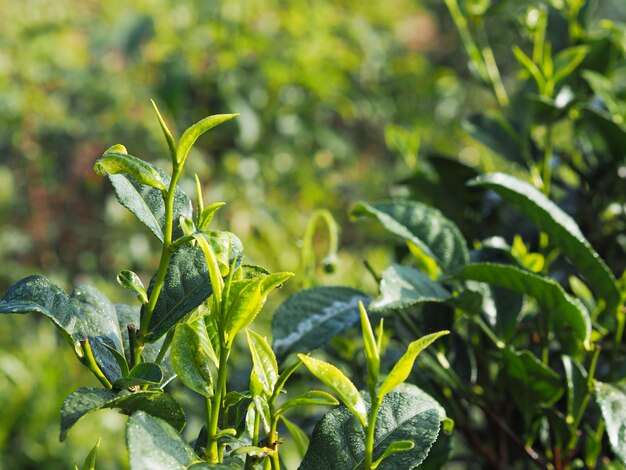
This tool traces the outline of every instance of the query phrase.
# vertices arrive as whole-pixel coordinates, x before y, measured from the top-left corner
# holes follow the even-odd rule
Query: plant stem
[[[601,350],[597,346],[592,357],[587,379],[587,390],[572,426],[571,425],[572,432],[572,436],[568,445],[568,451],[573,451],[578,444],[579,437],[578,430],[588,403],[593,393],[593,384],[597,362]]]
[[[365,446],[364,470],[371,470],[373,459],[375,429],[378,412],[381,402],[375,395],[371,395],[372,403],[368,418],[368,424],[365,430],[366,435]]]
[[[227,348],[226,344],[222,344],[220,350],[218,375],[218,379],[211,407],[211,413],[209,416],[208,426],[207,461],[209,463],[219,463],[219,451],[216,436],[218,432],[220,417],[222,409],[222,400],[226,389],[227,367],[227,362],[230,350]]]
[[[160,364],[164,358],[172,342],[174,334],[174,330],[173,328],[168,331],[168,332],[164,340],[161,348],[154,362],[157,364]]]
[[[483,59],[486,72],[493,89],[494,94],[501,108],[507,108],[510,103],[506,90],[505,90],[493,51],[488,42],[487,36],[482,23],[481,23],[477,29],[478,39],[482,43],[480,49]]]
[[[280,470],[280,464],[278,450],[278,435],[276,430],[278,422],[278,418],[274,417],[274,410],[271,408],[270,413],[273,418],[271,423],[270,430],[268,437],[269,442],[268,445],[273,451],[270,456],[271,462],[271,466],[272,470]]]
[[[626,322],[626,314],[620,303],[617,309],[617,320],[618,324],[617,326],[613,348],[611,354],[610,372],[609,377],[612,382],[615,378],[616,369],[617,363],[617,359],[618,351],[623,339],[623,335]]]
[[[550,197],[551,186],[552,168],[551,169],[552,161],[552,153],[553,149],[552,140],[552,124],[548,124],[546,131],[544,154],[542,165],[542,179],[543,187],[542,189],[545,196]]]
[[[86,338],[80,341],[81,348],[84,354],[84,363],[88,368],[96,377],[100,381],[104,387],[111,389],[112,385],[111,383],[103,373],[101,369],[98,365],[93,354],[90,344],[89,340],[90,339]]]

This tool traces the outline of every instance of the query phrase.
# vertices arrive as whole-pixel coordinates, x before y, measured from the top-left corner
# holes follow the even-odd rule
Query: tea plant
[[[65,439],[72,426],[87,413],[113,407],[130,416],[126,427],[131,469],[280,468],[278,423],[282,421],[303,449],[308,439],[302,430],[284,416],[296,408],[313,405],[336,406],[340,402],[327,392],[312,390],[284,400],[285,384],[303,362],[334,391],[367,430],[367,437],[353,435],[352,444],[365,446],[363,469],[377,468],[391,456],[402,452],[412,466],[424,459],[444,417],[433,400],[418,390],[408,395],[389,393],[406,378],[418,353],[440,335],[430,335],[414,344],[376,391],[378,376],[377,358],[381,351],[382,326],[375,346],[365,311],[361,312],[372,367],[370,380],[371,412],[366,416],[366,403],[352,383],[332,366],[303,356],[279,370],[278,362],[266,339],[248,328],[262,309],[270,292],[292,277],[292,273],[271,273],[258,266],[243,264],[243,245],[234,233],[208,228],[223,203],[204,204],[200,182],[196,176],[196,206],[194,214],[191,200],[178,185],[191,147],[203,133],[237,116],[232,114],[210,116],[189,127],[176,142],[153,102],[171,157],[171,175],[128,153],[124,145],[113,145],[94,165],[95,172],[110,179],[119,202],[134,214],[161,243],[160,263],[147,288],[133,271],[121,270],[116,281],[135,295],[140,305],[114,304],[94,287],[76,286],[70,295],[41,275],[32,275],[14,284],[0,299],[0,313],[39,313],[49,318],[60,331],[78,358],[93,374],[102,387],[81,387],[67,397],[61,409],[61,440]],[[204,398],[205,427],[190,445],[181,434],[187,420],[181,406],[163,388],[175,378]],[[237,337],[245,331],[253,363],[248,390],[238,391],[228,389],[229,363]],[[319,452],[320,442],[336,441],[339,437],[334,426],[320,425],[306,456]],[[323,450],[332,463],[339,460],[346,452],[339,444],[333,452]],[[94,469],[97,443],[82,468]],[[419,406],[424,419],[418,419],[401,406]],[[372,458],[382,441],[388,446],[381,455]],[[380,435],[396,431],[384,441]],[[300,468],[311,468],[307,458]]]

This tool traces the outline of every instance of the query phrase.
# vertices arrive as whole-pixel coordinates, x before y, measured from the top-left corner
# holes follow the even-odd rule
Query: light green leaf
[[[558,53],[555,59],[555,63],[556,69],[553,78],[554,82],[557,83],[572,74],[583,61],[586,57],[590,50],[590,47],[586,45],[579,45],[577,46],[570,47]]]
[[[578,269],[599,296],[605,299],[607,303],[607,311],[613,312],[620,299],[619,291],[615,277],[605,263],[584,236],[575,221],[561,209],[533,186],[514,177],[500,173],[493,173],[478,177],[470,182],[470,186],[482,186],[496,191],[506,199],[550,236],[550,241],[566,255]]]
[[[176,163],[180,166],[184,163],[191,148],[197,139],[204,133],[220,124],[238,116],[240,114],[221,114],[219,115],[213,115],[205,118],[188,128],[181,137],[176,150]]]
[[[140,302],[144,304],[148,302],[148,298],[146,293],[145,288],[140,278],[133,272],[128,270],[124,270],[117,274],[117,282],[123,287],[129,290],[135,294]]]
[[[276,415],[280,415],[289,409],[300,406],[311,406],[315,405],[326,406],[335,406],[339,404],[339,401],[334,397],[328,393],[323,391],[312,390],[288,400],[280,406],[276,412]]]
[[[391,233],[415,244],[428,256],[435,260],[443,272],[452,272],[467,263],[469,259],[466,242],[455,224],[446,218],[436,209],[417,202],[405,200],[393,200],[372,204],[358,203],[352,211],[352,216],[368,216],[377,218],[385,229]]]
[[[214,215],[225,203],[223,202],[216,202],[205,208],[200,212],[198,222],[198,230],[205,230],[209,225],[213,219]]]
[[[379,348],[370,323],[368,315],[364,307],[362,302],[359,302],[359,309],[360,313],[362,334],[367,362],[368,377],[367,382],[370,387],[375,387],[378,380],[380,364],[380,355]]]
[[[336,335],[356,325],[360,319],[358,306],[359,300],[367,304],[370,300],[369,296],[358,290],[345,287],[314,287],[299,292],[289,297],[276,311],[272,320],[273,348],[279,359],[283,359],[293,352],[311,351],[326,343]]]
[[[163,420],[152,416],[139,410],[129,418],[126,429],[126,440],[130,456],[130,464],[131,470],[185,470],[194,463],[200,461],[190,446],[183,440],[178,431]]]
[[[95,470],[95,466],[97,455],[98,448],[100,444],[101,440],[101,438],[100,437],[88,455],[83,465],[82,470]]]
[[[132,393],[125,391],[117,393],[110,389],[88,387],[84,387],[76,390],[65,399],[61,411],[61,428],[60,441],[64,440],[70,428],[81,418],[88,413],[105,408],[118,408],[128,414],[138,410],[144,411],[169,423],[177,429],[181,431],[185,424],[185,419],[183,411],[176,401],[168,394],[162,391],[143,391]]]
[[[256,411],[260,415],[261,423],[266,433],[269,433],[270,429],[270,425],[271,415],[268,403],[264,398],[258,395],[254,395],[252,399]]]
[[[162,195],[162,191],[141,183],[131,176],[121,174],[119,175],[109,175],[118,202],[132,213],[163,243],[164,237],[163,232],[165,228],[165,204]],[[191,200],[177,184],[174,192],[172,220],[178,221],[180,217],[192,217],[192,205]],[[170,176],[160,169],[156,169],[165,185],[169,187],[171,181]]]
[[[466,266],[455,276],[459,279],[484,282],[513,290],[536,299],[549,313],[548,317],[554,327],[556,334],[562,337],[567,332],[571,330],[589,347],[589,340],[591,332],[591,323],[589,314],[581,302],[567,294],[557,282],[550,278],[531,273],[512,266],[487,263],[477,263]]]
[[[426,348],[439,338],[450,333],[447,331],[440,331],[425,336],[409,344],[406,352],[396,363],[381,385],[378,394],[378,399],[381,400],[386,394],[390,392],[399,385],[406,381],[412,369],[417,356]]]
[[[144,362],[138,364],[130,370],[127,376],[114,382],[113,384],[114,388],[122,389],[140,385],[159,385],[163,379],[163,372],[159,365],[149,362]]]
[[[383,453],[372,465],[372,470],[376,469],[386,458],[398,453],[408,451],[414,448],[415,444],[411,441],[404,440],[402,441],[397,441],[390,443]]]
[[[416,468],[424,461],[439,433],[440,419],[432,402],[423,400],[411,394],[392,392],[385,397],[379,409],[374,439],[374,459],[379,459],[392,442],[403,441],[411,441],[416,445],[413,449],[389,456],[379,465],[378,470],[408,470]],[[354,470],[362,468],[365,452],[365,433],[349,410],[344,407],[339,407],[327,413],[314,429],[310,445],[299,469],[304,470]]]
[[[266,397],[271,396],[278,378],[278,366],[273,352],[267,341],[263,337],[251,330],[246,330],[249,348],[251,352],[253,364],[253,368],[264,390]]]
[[[595,392],[596,400],[600,407],[606,428],[606,433],[613,451],[623,464],[626,464],[626,382],[622,381],[615,384],[609,384],[600,382],[596,382]]]
[[[94,171],[101,176],[121,174],[125,174],[131,176],[140,183],[157,189],[162,191],[167,189],[167,188],[161,177],[160,173],[150,164],[134,156],[109,149],[94,165]]]
[[[280,417],[288,431],[291,435],[293,440],[300,455],[303,458],[309,446],[309,439],[306,433],[297,425],[283,416],[282,414]]]
[[[439,283],[431,279],[423,273],[408,266],[392,265],[383,271],[380,286],[380,297],[373,301],[369,307],[372,311],[379,311],[384,312],[396,309],[403,309],[415,304],[425,302],[444,302],[450,298],[451,294]]]
[[[204,323],[204,319],[200,318],[191,324],[183,323],[177,325],[175,331],[170,351],[170,359],[177,375],[188,388],[206,397],[211,397],[214,393],[212,373],[209,366],[210,362],[216,363],[215,355],[209,340]]]
[[[298,354],[299,358],[312,373],[335,393],[344,404],[359,420],[363,427],[367,427],[367,415],[365,402],[352,382],[337,368],[331,364],[302,354]]]
[[[150,100],[158,120],[166,141],[171,156],[173,161],[175,161],[176,153],[176,143],[169,129],[163,119],[160,113],[154,100]]]
[[[567,385],[567,416],[564,418],[569,425],[573,424],[577,414],[583,404],[584,400],[587,395],[587,373],[583,367],[575,360],[569,356],[562,356],[561,359],[563,362],[563,369],[565,372],[565,382]]]

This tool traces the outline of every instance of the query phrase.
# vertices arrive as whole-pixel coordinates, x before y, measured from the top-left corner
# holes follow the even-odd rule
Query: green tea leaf
[[[301,457],[305,457],[304,456],[309,446],[309,439],[306,433],[297,425],[283,416],[281,415],[280,417],[291,436]]]
[[[387,231],[407,241],[413,243],[427,255],[436,261],[443,272],[453,272],[468,262],[469,258],[466,243],[463,237],[455,224],[445,217],[436,209],[417,202],[405,200],[393,200],[372,204],[358,203],[352,211],[352,216],[364,216],[375,217]]]
[[[279,360],[286,358],[290,353],[302,351],[311,351],[326,343],[336,335],[356,325],[359,321],[359,300],[366,304],[370,302],[370,297],[358,290],[345,287],[314,287],[299,292],[289,297],[275,312],[272,323],[273,348]]]
[[[425,302],[444,302],[450,298],[451,294],[439,283],[431,279],[423,273],[413,268],[394,264],[383,271],[380,286],[380,297],[376,299],[371,303],[369,308],[373,311],[378,311],[385,312],[396,309],[403,309],[415,304]]]
[[[212,374],[209,366],[210,362],[215,363],[216,359],[208,337],[204,323],[204,319],[200,318],[192,324],[185,323],[177,324],[170,351],[170,358],[175,371],[180,379],[187,387],[196,392],[207,397],[213,396],[214,392]]]
[[[376,469],[386,458],[398,453],[408,451],[414,448],[415,444],[411,441],[402,440],[404,441],[397,441],[390,443],[383,453],[372,465],[372,470]]]
[[[359,420],[363,427],[367,427],[367,414],[365,402],[352,382],[337,368],[331,364],[302,354],[298,354],[299,358],[312,373],[335,393],[344,404]]]
[[[225,203],[223,202],[216,202],[205,208],[200,212],[198,220],[198,230],[205,230],[210,224],[215,214]]]
[[[280,415],[289,409],[300,406],[311,406],[315,405],[328,406],[335,406],[339,404],[339,401],[333,396],[328,393],[323,391],[312,390],[288,400],[280,406],[276,412],[276,415]]]
[[[138,411],[129,418],[126,429],[126,439],[130,457],[130,465],[132,470],[185,470],[194,463],[200,461],[191,448],[182,438],[177,430],[165,421],[150,415],[142,411]]]
[[[563,368],[564,368],[567,387],[567,411],[566,422],[570,425],[574,423],[575,418],[580,410],[588,391],[587,388],[587,374],[582,365],[569,356],[562,356]]]
[[[260,415],[261,423],[266,433],[269,433],[270,429],[270,425],[271,415],[268,403],[264,398],[258,395],[252,396],[255,410]]]
[[[227,302],[225,326],[225,331],[228,336],[228,341],[230,345],[239,331],[247,327],[256,317],[266,302],[269,292],[280,285],[293,276],[293,274],[283,272],[255,278],[251,280],[237,281],[232,282]]]
[[[94,170],[99,176],[122,174],[131,176],[141,184],[155,188],[162,191],[167,188],[161,177],[160,173],[150,164],[138,158],[128,154],[109,150],[94,164]]]
[[[176,161],[179,166],[186,160],[188,153],[195,141],[204,133],[220,124],[238,116],[240,114],[222,114],[218,115],[213,115],[205,118],[190,127],[184,132],[179,141],[176,152]]]
[[[141,183],[131,176],[127,175],[109,175],[116,197],[120,204],[126,208],[132,213],[163,243],[164,237],[163,232],[165,228],[165,205],[161,191]],[[192,202],[177,184],[174,193],[172,220],[178,221],[180,217],[192,217]],[[171,177],[161,170],[156,169],[165,185],[169,187]]]
[[[410,343],[405,353],[396,363],[379,388],[378,399],[381,399],[399,385],[406,381],[412,369],[417,356],[426,348],[439,338],[450,333],[447,331],[441,331],[430,334]]]
[[[185,424],[184,412],[175,400],[168,394],[162,391],[143,391],[132,393],[125,391],[117,393],[110,389],[88,387],[84,387],[76,390],[65,399],[61,411],[61,429],[60,440],[64,441],[69,430],[80,418],[89,413],[103,408],[118,408],[128,414],[140,410],[167,421],[178,430],[182,430]]]
[[[361,327],[365,353],[367,361],[367,384],[372,388],[376,386],[378,380],[380,364],[380,351],[370,323],[368,315],[361,301],[359,307],[361,322]]]
[[[97,455],[98,448],[100,444],[101,440],[101,438],[100,437],[88,455],[83,465],[82,470],[95,470],[95,466]]]
[[[620,296],[616,279],[605,263],[584,236],[575,221],[561,209],[533,186],[514,177],[500,173],[494,173],[481,176],[471,181],[469,185],[486,187],[499,193],[550,236],[550,241],[561,250],[572,262],[589,283],[598,295],[605,299],[607,303],[607,311],[612,312],[619,302]]]
[[[128,270],[124,270],[117,274],[117,280],[120,285],[121,286],[129,290],[135,294],[140,302],[144,304],[148,302],[148,298],[146,293],[145,288],[140,278],[133,272]]]
[[[149,362],[145,362],[138,364],[130,370],[128,376],[125,377],[113,383],[114,388],[127,388],[140,385],[159,385],[163,378],[163,371],[157,364]]]
[[[440,421],[438,414],[432,403],[409,394],[392,392],[385,397],[379,409],[374,439],[374,459],[379,459],[392,442],[403,441],[411,441],[416,445],[413,449],[389,456],[379,465],[378,470],[415,469],[422,463],[428,454],[439,433]],[[310,445],[299,470],[341,470],[362,468],[365,452],[365,434],[358,422],[347,408],[340,407],[327,413],[314,429]]]
[[[261,336],[250,329],[246,330],[249,348],[251,352],[253,364],[253,368],[263,388],[267,397],[271,396],[278,378],[278,366],[273,351],[265,339]]]
[[[534,411],[542,407],[550,407],[564,394],[560,376],[554,371],[528,351],[516,352],[510,349],[503,349],[504,364],[503,373],[505,386],[520,410],[528,424],[534,416]]]
[[[170,131],[162,117],[154,100],[150,100],[158,120],[168,146],[172,160],[175,160],[176,152],[176,143]]]
[[[626,382],[622,381],[615,384],[609,384],[600,382],[596,382],[595,392],[596,400],[600,407],[606,428],[606,432],[612,449],[616,456],[620,459],[622,463],[626,464]]]
[[[568,331],[572,330],[580,340],[582,340],[588,348],[591,334],[591,321],[589,313],[582,303],[565,292],[559,283],[550,278],[541,276],[515,267],[501,264],[484,263],[468,264],[456,274],[456,278],[484,282],[509,289],[534,298],[550,313],[548,317],[554,328],[557,335],[562,336]]]

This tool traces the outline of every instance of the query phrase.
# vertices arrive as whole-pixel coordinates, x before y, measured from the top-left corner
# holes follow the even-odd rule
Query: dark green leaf
[[[545,364],[540,361],[529,351],[515,352],[509,349],[503,349],[505,386],[527,421],[531,420],[535,411],[541,407],[550,407],[563,395],[563,388],[559,375]]]
[[[179,141],[176,153],[176,160],[179,165],[186,159],[189,151],[197,139],[204,133],[216,126],[233,118],[238,116],[240,114],[221,114],[207,117],[186,129]]]
[[[368,216],[377,218],[387,231],[414,244],[437,263],[443,272],[452,272],[467,263],[469,258],[466,243],[463,237],[455,224],[443,216],[438,210],[414,201],[399,200],[381,202],[373,204],[358,203],[353,210],[352,214],[356,216]]]
[[[105,408],[119,408],[124,412],[128,414],[138,410],[144,411],[169,423],[178,430],[182,430],[185,424],[185,419],[183,411],[170,395],[161,391],[143,391],[132,393],[124,391],[117,393],[109,389],[84,387],[76,390],[65,399],[61,411],[61,431],[60,440],[64,440],[70,428],[81,418],[88,413]]]
[[[399,453],[408,451],[414,448],[415,444],[411,441],[401,440],[403,441],[397,441],[390,443],[384,451],[382,455],[373,463],[371,468],[374,469],[378,468],[384,460],[392,455]]]
[[[311,390],[301,395],[288,400],[280,406],[276,412],[277,415],[280,415],[289,409],[294,407],[303,406],[321,405],[322,406],[334,406],[339,404],[339,401],[334,397],[326,392],[321,391]]]
[[[130,457],[130,465],[132,470],[185,470],[194,463],[200,461],[191,448],[182,438],[176,429],[169,425],[166,421],[154,417],[142,411],[137,411],[128,420],[126,431],[126,439]]]
[[[587,387],[587,374],[581,364],[569,356],[562,356],[563,365],[565,374],[567,389],[567,414],[566,419],[567,423],[571,425],[574,421],[583,403],[584,399],[588,392]]]
[[[369,307],[372,311],[388,311],[396,309],[403,309],[421,302],[443,302],[449,299],[451,295],[441,284],[431,279],[422,272],[407,266],[393,265],[383,271],[380,286],[380,297],[373,301]]]
[[[546,309],[548,316],[554,327],[556,334],[561,336],[570,329],[582,340],[588,345],[591,332],[591,324],[589,314],[582,303],[568,295],[558,283],[552,279],[528,272],[512,266],[486,263],[479,263],[466,266],[455,276],[460,279],[480,281],[507,288],[534,298]]]
[[[298,353],[298,357],[313,374],[336,394],[347,408],[358,418],[363,427],[367,427],[367,415],[365,402],[358,391],[355,386],[343,372],[333,365],[327,362],[310,357]]]
[[[283,359],[292,352],[310,351],[319,347],[341,332],[356,325],[359,321],[359,301],[367,304],[371,298],[359,290],[343,287],[314,287],[299,292],[291,296],[276,310],[272,322],[273,348],[279,359]]]
[[[525,166],[526,162],[521,151],[520,137],[516,132],[511,129],[511,125],[502,118],[496,115],[480,114],[476,114],[463,121],[462,125],[465,131],[476,140],[492,150],[499,155]]]
[[[374,459],[379,458],[391,443],[402,440],[412,441],[416,446],[411,450],[393,455],[384,460],[378,469],[383,470],[413,469],[420,465],[427,455],[439,432],[440,420],[437,411],[432,402],[422,400],[410,394],[393,392],[387,395],[381,405],[375,430]],[[340,407],[327,413],[314,429],[309,448],[300,466],[300,470],[351,470],[361,468],[365,454],[365,435],[363,430],[347,408]]]
[[[158,171],[150,164],[134,156],[109,149],[94,165],[94,170],[99,176],[122,174],[131,176],[141,184],[161,190],[165,190],[167,188]]]
[[[163,378],[163,371],[157,364],[149,362],[145,362],[138,364],[130,370],[128,376],[113,383],[114,387],[121,388],[126,388],[139,385],[159,385]]]
[[[622,462],[626,465],[626,382],[623,381],[615,384],[609,384],[597,382],[595,392],[597,401],[600,407],[606,428],[606,432],[612,449]]]
[[[118,201],[138,218],[142,223],[146,225],[159,240],[164,241],[163,231],[165,226],[165,206],[161,191],[147,185],[142,184],[131,176],[125,175],[108,175],[113,187]],[[192,217],[192,204],[188,196],[177,186],[174,193],[173,220],[177,221],[181,216]],[[170,177],[163,171],[157,170],[166,186],[170,185]]]
[[[265,339],[250,329],[246,330],[249,348],[251,352],[253,364],[253,368],[260,382],[267,397],[272,396],[278,377],[278,366],[274,355],[271,348]]]
[[[615,277],[584,236],[575,221],[561,209],[533,186],[514,177],[500,173],[495,173],[481,176],[470,182],[469,185],[486,187],[499,193],[535,223],[550,236],[550,241],[561,250],[575,265],[599,296],[603,297],[607,303],[607,309],[612,312],[620,300],[620,296]]]
[[[204,319],[200,318],[192,325],[185,323],[177,325],[171,347],[170,358],[175,371],[180,379],[188,388],[207,397],[212,396],[214,392],[213,385],[213,380],[209,364],[215,361],[204,323]]]

